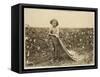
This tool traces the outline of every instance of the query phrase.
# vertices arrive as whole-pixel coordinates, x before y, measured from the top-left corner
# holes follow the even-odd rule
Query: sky
[[[50,20],[55,19],[57,19],[59,23],[59,27],[66,28],[93,28],[94,26],[94,22],[95,24],[94,19],[94,12],[80,11],[76,11],[62,10],[58,10],[46,9],[42,9],[28,8],[24,8],[24,24],[27,24],[32,27],[49,27],[51,26],[50,21]]]

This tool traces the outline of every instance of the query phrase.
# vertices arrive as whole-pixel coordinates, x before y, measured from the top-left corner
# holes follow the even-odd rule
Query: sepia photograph
[[[84,66],[95,65],[95,20],[95,12],[91,11],[84,11],[66,10],[49,9],[31,8],[24,8],[24,69],[29,69],[48,68],[52,68],[63,67],[67,67]]]

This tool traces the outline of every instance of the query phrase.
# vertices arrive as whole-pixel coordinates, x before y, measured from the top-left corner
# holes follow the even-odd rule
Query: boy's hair
[[[53,21],[56,21],[56,26],[58,26],[59,25],[58,20],[54,19],[53,18],[50,22],[51,25]]]

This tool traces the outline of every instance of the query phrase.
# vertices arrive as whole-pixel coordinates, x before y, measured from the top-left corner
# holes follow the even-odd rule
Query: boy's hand
[[[50,36],[54,36],[58,38],[59,36],[58,35],[49,33],[48,35]]]
[[[55,37],[59,38],[58,34],[57,36],[56,34]]]

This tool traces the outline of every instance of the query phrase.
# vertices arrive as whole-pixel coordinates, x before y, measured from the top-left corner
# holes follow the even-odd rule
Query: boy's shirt
[[[59,37],[59,27],[53,28],[55,27],[51,27],[50,29],[49,27],[49,33],[52,34],[53,34]]]

